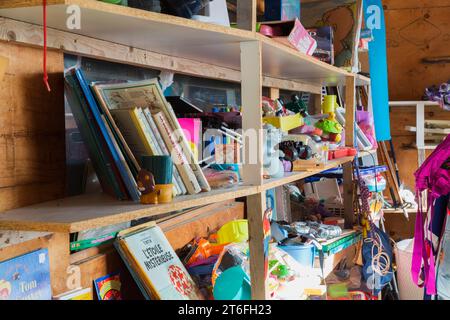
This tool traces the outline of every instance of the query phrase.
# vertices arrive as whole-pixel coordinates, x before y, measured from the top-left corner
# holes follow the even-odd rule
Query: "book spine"
[[[196,178],[203,192],[204,191],[210,191],[211,188],[198,162],[195,158],[193,153],[189,145],[182,129],[170,104],[166,100],[166,104],[163,110],[167,118],[172,129],[179,133],[179,138],[178,140],[182,151],[186,152],[186,156],[189,161],[187,161]],[[164,100],[165,102],[165,98],[163,96]]]
[[[170,155],[170,154],[160,133],[155,123],[149,110],[147,109],[146,109],[148,112],[147,116],[149,124],[154,133],[155,133],[156,139],[162,151],[162,155]],[[173,177],[174,181],[176,181],[179,186],[180,190],[180,194],[183,195],[187,193],[187,190],[182,180],[179,172],[177,167],[174,164]]]
[[[117,181],[110,158],[103,149],[102,144],[93,127],[92,116],[89,112],[88,107],[79,84],[74,73],[70,73],[65,76],[65,82],[66,96],[74,116],[74,118],[86,144],[94,169],[96,172],[103,190],[107,193],[115,196],[120,199],[127,199],[127,196],[120,187]]]
[[[106,127],[101,118],[101,114],[95,99],[87,83],[81,70],[79,69],[75,69],[75,74],[77,78],[83,93],[88,103],[87,104],[99,129],[105,143],[105,146],[112,158],[116,168],[119,172],[118,178],[121,182],[125,184],[127,190],[131,198],[135,201],[139,201],[139,194],[133,183],[134,179],[130,179],[126,172],[124,167],[118,156],[117,146],[115,146],[108,134]]]
[[[193,171],[189,165],[186,158],[173,134],[173,132],[163,113],[159,112],[155,114],[154,113],[153,117],[156,124],[162,137],[165,142],[172,157],[176,158],[174,162],[176,166],[179,170],[181,176],[189,194],[194,194],[199,193],[201,189],[198,182],[196,177]]]
[[[101,115],[101,118],[105,124],[106,129],[115,148],[116,148],[118,155],[120,163],[121,162],[125,172],[124,173],[131,183],[134,188],[129,192],[132,199],[136,201],[140,200],[140,192],[138,188],[137,183],[124,157],[115,139],[110,127],[107,125],[107,121],[104,115]]]
[[[156,155],[156,150],[155,150],[148,132],[146,132],[145,126],[141,118],[138,108],[134,108],[130,110],[129,110],[131,118],[135,126],[148,154],[151,155]]]
[[[164,153],[164,152],[161,147],[160,142],[161,144],[161,138],[158,139],[157,133],[158,134],[159,133],[155,125],[154,124],[152,125],[151,121],[153,121],[152,117],[148,108],[142,109],[142,110],[146,120],[146,124],[148,125],[150,131],[155,142],[155,146],[157,150],[158,155],[168,155],[168,153]],[[175,175],[173,175],[172,180],[172,182],[174,186],[174,191],[175,195],[181,195],[182,193],[179,183],[175,178]]]
[[[116,123],[111,114],[101,94],[96,86],[92,84],[91,88],[101,109],[106,118],[111,129],[128,163],[130,168],[136,177],[139,171],[140,171],[140,167],[124,138]]]

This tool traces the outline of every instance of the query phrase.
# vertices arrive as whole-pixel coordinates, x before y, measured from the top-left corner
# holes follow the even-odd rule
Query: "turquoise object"
[[[159,155],[157,156],[142,156],[142,167],[152,173],[154,177],[156,184],[171,184],[173,175],[173,163],[171,157],[167,155]]]
[[[234,266],[222,272],[218,277],[215,282],[213,293],[215,300],[251,300],[251,290],[250,279],[241,266]]]
[[[374,40],[369,43],[369,57],[372,97],[373,111],[376,137],[377,141],[386,141],[391,139],[390,125],[389,102],[388,75],[387,58],[386,29],[383,5],[382,0],[364,0],[363,5],[365,21],[365,26],[372,31]]]

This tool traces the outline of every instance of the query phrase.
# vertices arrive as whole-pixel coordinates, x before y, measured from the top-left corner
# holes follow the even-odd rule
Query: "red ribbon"
[[[46,87],[50,93],[51,89],[48,81],[47,64],[47,9],[46,11],[47,4],[47,0],[43,0],[43,43],[43,80]]]

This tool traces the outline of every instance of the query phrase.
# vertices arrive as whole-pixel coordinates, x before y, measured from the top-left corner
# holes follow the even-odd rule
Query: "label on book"
[[[0,300],[51,300],[52,296],[50,281],[50,273],[48,249],[41,249],[29,253],[0,263]]]
[[[123,240],[136,261],[136,264],[147,277],[152,286],[152,291],[156,293],[161,300],[180,300],[199,299],[197,288],[191,277],[169,243],[161,229],[158,227],[152,227],[123,238]]]

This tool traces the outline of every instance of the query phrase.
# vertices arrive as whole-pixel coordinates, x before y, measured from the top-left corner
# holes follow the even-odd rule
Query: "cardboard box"
[[[293,48],[301,52],[311,56],[317,48],[317,42],[310,36],[308,32],[303,26],[298,19],[287,21],[267,22],[261,23],[260,29],[260,33],[269,37],[276,41],[285,45]]]

